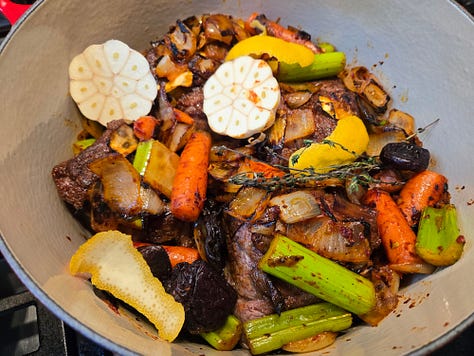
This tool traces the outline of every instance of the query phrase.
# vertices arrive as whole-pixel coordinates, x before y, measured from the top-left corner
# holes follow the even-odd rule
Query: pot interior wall
[[[52,166],[71,156],[70,145],[79,130],[79,114],[68,94],[67,68],[71,59],[90,44],[103,42],[111,38],[122,40],[137,50],[146,48],[149,42],[163,34],[175,19],[208,12],[223,12],[245,17],[255,11],[263,12],[270,18],[281,18],[281,23],[300,26],[314,36],[333,43],[347,54],[349,61],[373,67],[391,93],[395,106],[414,115],[420,127],[440,117],[440,123],[421,137],[434,156],[434,167],[449,177],[453,202],[457,204],[463,229],[468,239],[464,256],[458,264],[407,287],[405,292],[417,306],[412,309],[405,303],[377,328],[357,327],[328,350],[336,354],[363,354],[379,352],[397,354],[415,350],[431,342],[472,316],[473,301],[457,292],[461,283],[467,296],[474,292],[474,283],[471,274],[474,258],[471,241],[474,224],[471,219],[474,175],[470,141],[474,134],[471,99],[474,82],[472,63],[474,57],[473,22],[450,2],[372,1],[349,2],[345,1],[213,1],[209,0],[165,1],[121,1],[45,1],[37,4],[36,9],[11,35],[0,54],[0,76],[7,85],[0,87],[1,128],[0,133],[1,221],[1,249],[29,289],[60,317],[93,339],[116,351],[145,353],[174,354],[192,350],[202,354],[202,346],[160,343],[129,321],[119,317],[94,296],[88,283],[67,274],[68,260],[87,234],[72,217],[59,199],[50,176]]]

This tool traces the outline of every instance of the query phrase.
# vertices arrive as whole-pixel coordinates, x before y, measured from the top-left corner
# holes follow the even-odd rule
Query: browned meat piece
[[[101,137],[92,145],[73,158],[59,164],[52,168],[52,176],[60,196],[66,203],[70,204],[77,210],[81,209],[88,197],[88,190],[99,178],[87,167],[91,162],[115,153],[109,146],[111,134],[121,126],[125,122],[121,120],[116,120],[108,124],[107,129]]]
[[[203,102],[204,98],[203,91],[202,87],[194,87],[182,95],[178,98],[176,106],[179,109],[187,113],[195,120],[196,128],[211,132],[207,122],[207,118],[203,111]]]
[[[253,236],[249,229],[250,224],[242,224],[228,242],[229,264],[229,270],[233,285],[237,292],[238,296],[235,312],[236,316],[244,322],[273,313],[276,310],[267,289],[265,288],[272,284],[267,275],[262,271],[258,269],[257,265],[263,254],[260,250],[255,247]]]

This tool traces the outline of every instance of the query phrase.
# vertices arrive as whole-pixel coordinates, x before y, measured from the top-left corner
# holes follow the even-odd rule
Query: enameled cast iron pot
[[[87,0],[53,1],[38,1],[17,24],[2,45],[0,55],[0,205],[0,251],[31,292],[61,319],[94,341],[121,354],[133,353],[166,355],[197,354],[215,355],[219,353],[193,344],[169,344],[155,340],[112,311],[94,295],[89,284],[68,274],[67,266],[70,258],[87,234],[69,213],[57,195],[50,173],[53,165],[71,156],[70,145],[79,130],[79,113],[68,93],[67,67],[71,59],[90,44],[103,42],[112,38],[119,39],[139,50],[146,48],[149,41],[163,35],[175,19],[208,12],[222,12],[244,17],[255,11],[263,12],[271,19],[281,18],[283,23],[301,27],[314,36],[333,43],[347,54],[349,61],[370,67],[377,63],[375,70],[391,93],[395,106],[414,115],[420,127],[440,117],[440,123],[421,137],[434,156],[434,168],[448,176],[453,201],[458,207],[462,229],[467,241],[462,259],[456,265],[420,279],[402,290],[408,303],[403,303],[376,328],[361,326],[353,329],[325,351],[333,355],[355,355],[425,353],[437,348],[474,321],[474,280],[472,276],[474,264],[474,208],[473,113],[474,73],[474,20],[451,1],[354,1],[276,0],[236,1],[214,0],[134,1],[130,0],[98,1]],[[234,353],[244,355],[247,351],[239,350]]]

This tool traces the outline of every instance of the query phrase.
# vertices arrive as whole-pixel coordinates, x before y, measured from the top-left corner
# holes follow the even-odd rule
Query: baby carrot
[[[181,154],[173,183],[171,197],[171,212],[177,218],[184,221],[196,221],[203,208],[206,196],[208,173],[209,157],[211,145],[211,137],[207,132],[201,131],[195,131],[186,144]]]
[[[419,173],[410,179],[401,190],[397,203],[400,209],[411,227],[415,226],[418,224],[421,213],[424,208],[430,206],[434,206],[441,198],[447,189],[447,178],[440,174],[432,171],[426,170]]]
[[[179,263],[184,262],[191,263],[200,258],[198,250],[194,248],[181,246],[164,245],[160,245],[167,253],[171,263],[172,268]],[[137,248],[145,246],[151,246],[154,244],[143,242],[138,242],[134,241],[133,244],[134,247]]]
[[[173,111],[175,115],[177,121],[183,123],[190,125],[192,125],[194,124],[194,120],[191,116],[184,112],[178,109],[174,108],[173,107]]]
[[[150,116],[142,116],[135,121],[133,125],[133,128],[135,136],[141,141],[146,141],[152,138],[154,133],[154,131],[158,121],[154,117]]]
[[[374,208],[377,213],[376,221],[380,237],[391,268],[396,271],[411,273],[430,273],[433,269],[425,263],[415,252],[416,235],[409,225],[396,203],[388,193],[382,190],[374,189],[370,189],[365,196],[364,203]]]
[[[244,171],[248,169],[250,172],[261,173],[265,178],[280,177],[284,176],[285,172],[277,168],[263,162],[257,161],[250,159],[246,158],[243,165],[244,167]]]
[[[167,253],[171,263],[172,268],[179,263],[186,262],[191,264],[196,260],[200,258],[199,254],[197,249],[189,247],[178,246],[174,246],[162,245],[163,248]]]
[[[249,17],[245,23],[245,28],[251,33],[257,34],[257,31],[253,30],[256,28],[261,31],[265,29],[268,35],[282,39],[288,42],[297,43],[305,46],[311,50],[315,53],[321,53],[321,49],[312,42],[309,38],[306,33],[296,30],[291,30],[282,26],[278,23],[270,20],[263,14],[253,13]]]

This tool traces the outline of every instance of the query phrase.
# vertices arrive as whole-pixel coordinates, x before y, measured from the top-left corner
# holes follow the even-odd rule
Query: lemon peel
[[[265,54],[267,54],[278,59],[279,62],[283,62],[289,64],[294,64],[296,63],[303,67],[307,66],[313,63],[315,54],[308,48],[300,44],[289,42],[276,37],[264,35],[258,35],[256,36],[249,37],[239,42],[231,48],[226,57],[226,61],[232,60],[241,56],[247,55],[259,57]]]
[[[341,165],[351,163],[361,154],[367,149],[369,138],[366,128],[361,119],[353,115],[349,115],[339,119],[335,130],[325,139],[337,144],[333,145],[326,143],[312,143],[310,146],[301,148],[292,154],[289,160],[289,168],[294,169],[301,170],[313,168],[316,173],[325,173],[333,170],[335,165]]]
[[[171,342],[177,337],[184,323],[185,313],[182,304],[176,302],[170,294],[166,293],[160,281],[152,275],[151,270],[142,256],[134,247],[130,236],[117,231],[107,231],[98,233],[82,244],[72,257],[69,265],[71,274],[81,276],[90,276],[92,284],[98,288],[109,292],[117,298],[130,305],[146,317],[158,330],[160,338]]]

